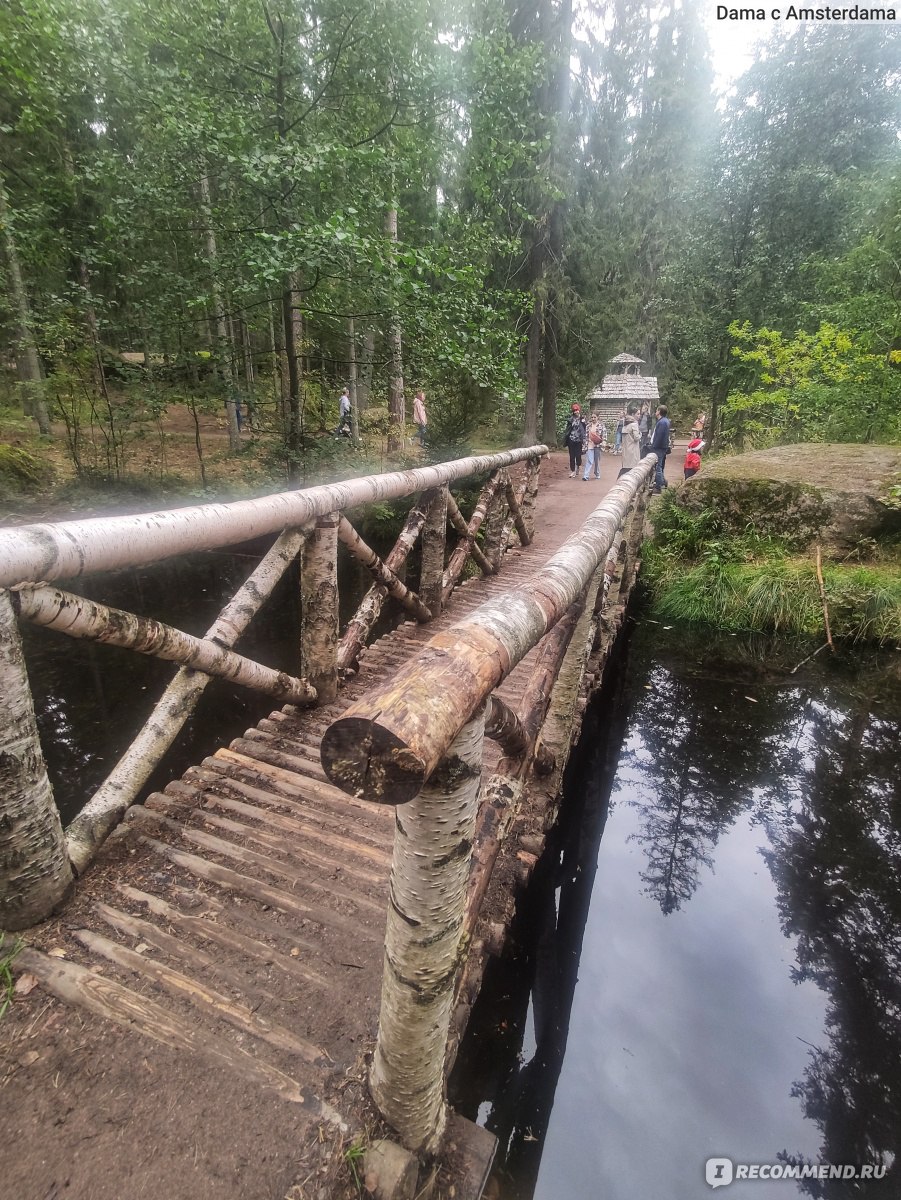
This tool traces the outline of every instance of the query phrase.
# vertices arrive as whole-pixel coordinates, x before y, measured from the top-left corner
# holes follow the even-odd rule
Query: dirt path
[[[527,585],[536,568],[578,527],[614,482],[620,459],[605,457],[601,482],[569,478],[567,457],[556,452],[543,465],[533,547],[510,552],[500,576],[471,581],[458,590],[449,613],[430,626],[404,625],[367,652],[358,675],[327,710],[279,711],[134,810],[120,833],[112,838],[60,917],[31,933],[16,963],[21,989],[0,1027],[0,1178],[15,1200],[157,1200],[280,1200],[327,1196],[357,1195],[343,1152],[355,1128],[365,1075],[363,1054],[372,1044],[376,1026],[392,813],[350,800],[327,783],[318,761],[319,737],[333,718],[437,631],[492,595]],[[530,668],[528,658],[505,683],[502,694],[514,704]]]

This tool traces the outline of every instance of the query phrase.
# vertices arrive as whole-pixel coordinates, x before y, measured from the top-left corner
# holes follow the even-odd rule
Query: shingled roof
[[[659,401],[659,394],[656,377],[646,377],[638,375],[615,374],[605,376],[601,385],[594,388],[587,396],[588,401],[610,402],[619,401]]]
[[[660,400],[656,377],[640,375],[640,366],[644,364],[644,360],[623,352],[610,360],[608,365],[614,368],[612,373],[605,375],[601,385],[594,387],[587,395],[592,410],[606,410],[614,407],[619,408],[630,402],[657,404]]]

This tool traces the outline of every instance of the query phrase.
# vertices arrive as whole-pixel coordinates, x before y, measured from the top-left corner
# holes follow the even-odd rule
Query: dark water
[[[901,665],[897,659],[817,663],[790,677],[776,660],[805,655],[782,647],[749,645],[703,646],[686,633],[645,622],[634,633],[624,670],[592,709],[566,782],[567,821],[534,881],[515,931],[516,955],[493,966],[452,1084],[459,1107],[499,1135],[499,1159],[491,1187],[504,1199],[692,1200],[713,1193],[705,1181],[705,1161],[715,1155],[750,1164],[832,1163],[888,1167],[882,1180],[737,1180],[721,1193],[726,1198],[901,1196],[901,729]]]

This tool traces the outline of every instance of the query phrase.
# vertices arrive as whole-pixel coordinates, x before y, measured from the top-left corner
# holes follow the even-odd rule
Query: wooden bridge
[[[499,952],[515,901],[542,849],[579,712],[616,632],[632,581],[653,457],[612,487],[569,480],[560,460],[536,447],[235,504],[0,532],[0,673],[7,740],[0,762],[0,928],[28,930],[20,944],[7,932],[0,958],[15,947],[15,997],[0,1027],[0,1177],[17,1200],[242,1197],[305,1198],[356,1194],[365,1177],[375,1195],[409,1197],[437,1171],[436,1194],[478,1195],[493,1150],[492,1137],[447,1113],[444,1086],[489,954]],[[17,618],[170,658],[183,666],[134,745],[66,832],[59,825],[39,749],[16,626]],[[278,535],[270,551],[203,640],[60,590],[53,581],[265,534]],[[160,791],[134,801],[214,673],[291,701]],[[231,649],[284,570],[301,554],[301,674],[296,678],[255,664]],[[399,540],[382,562],[343,515],[359,503],[406,494],[414,499]],[[339,638],[336,560],[339,541],[372,571],[373,587]],[[468,519],[448,488],[454,480],[488,475]],[[407,618],[369,647],[366,642],[389,597]],[[420,539],[418,588],[401,581],[402,566]],[[459,582],[469,561],[479,576]]]

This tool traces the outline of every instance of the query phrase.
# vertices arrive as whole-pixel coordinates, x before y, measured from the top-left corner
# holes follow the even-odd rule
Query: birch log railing
[[[346,675],[352,672],[389,596],[419,622],[439,616],[471,557],[482,572],[494,573],[513,530],[528,545],[543,445],[246,500],[135,515],[18,527],[0,533],[0,929],[22,929],[49,916],[139,793],[192,712],[210,678],[216,675],[295,704],[329,703]],[[132,745],[64,832],[58,815],[41,748],[17,619],[57,629],[71,636],[113,644],[178,663],[178,671]],[[202,637],[195,637],[150,618],[118,610],[50,585],[118,568],[143,566],[169,557],[228,546],[276,534],[273,546]],[[300,557],[300,676],[258,664],[232,649],[296,557]],[[383,561],[353,527],[346,513],[371,503],[409,496],[416,498],[396,544]],[[373,584],[340,638],[337,571],[338,542],[371,572]],[[488,477],[469,520],[463,517],[448,488],[452,482],[484,474]],[[417,592],[399,574],[420,536],[423,545]],[[475,540],[487,515],[497,543],[486,555]],[[448,520],[459,536],[445,552]],[[523,464],[517,487],[512,484],[508,468]]]
[[[585,523],[534,575],[527,589],[512,590],[488,602],[426,643],[418,656],[352,706],[324,732],[321,747],[322,765],[332,782],[357,798],[397,806],[378,1039],[370,1074],[370,1089],[382,1114],[410,1151],[437,1152],[446,1120],[445,1061],[457,986],[497,845],[485,832],[499,819],[490,784],[480,812],[483,737],[500,738],[503,750],[522,766],[534,748],[552,684],[593,580],[603,563],[595,610],[602,621],[613,574],[631,580],[643,526],[648,482],[657,460],[651,454],[617,483]],[[512,711],[492,692],[548,633],[517,713]],[[473,844],[478,844],[481,861],[473,862]]]

